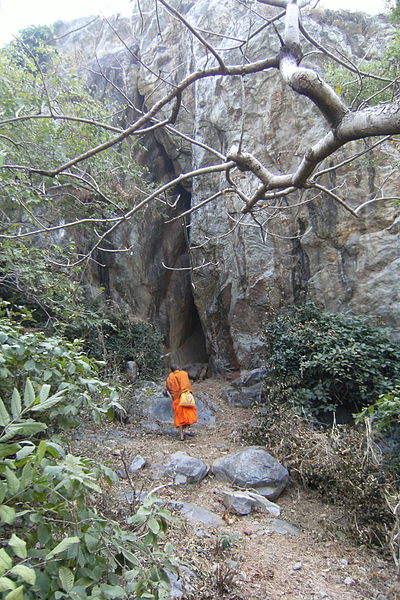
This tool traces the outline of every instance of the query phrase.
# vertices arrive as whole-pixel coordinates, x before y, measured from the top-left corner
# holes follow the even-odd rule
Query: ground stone
[[[192,503],[173,501],[167,501],[167,507],[171,510],[175,510],[190,522],[202,524],[201,525],[206,528],[216,528],[226,525],[225,521],[218,515],[204,508]],[[131,504],[138,502],[142,502],[147,496],[147,494],[139,491],[128,491],[123,493],[120,497],[122,501]],[[160,500],[159,503],[163,504],[164,500]]]
[[[144,467],[146,463],[145,459],[140,455],[136,455],[133,459],[129,467],[129,472],[133,473],[134,472]]]
[[[213,474],[220,480],[228,482],[240,487],[254,489],[256,492],[270,500],[275,500],[287,485],[289,477],[288,471],[273,457],[261,447],[248,447],[239,451],[216,460],[213,464],[211,469]]]
[[[174,483],[180,485],[188,483],[198,483],[207,475],[209,468],[207,464],[201,460],[190,456],[186,452],[178,451],[171,455],[169,461],[162,466],[163,475],[172,476],[174,479]]]
[[[225,521],[218,515],[195,504],[182,502],[169,502],[168,506],[177,510],[189,521],[202,524],[205,528],[216,528],[226,525]]]
[[[293,525],[285,521],[279,519],[275,519],[271,518],[272,519],[267,519],[267,526],[266,533],[275,533],[281,535],[287,535],[291,536],[300,535],[301,531]]]
[[[279,517],[281,510],[279,506],[271,502],[262,496],[253,492],[245,491],[232,492],[228,490],[223,490],[221,493],[223,504],[229,511],[243,515],[250,514],[254,509],[271,514],[275,517]]]

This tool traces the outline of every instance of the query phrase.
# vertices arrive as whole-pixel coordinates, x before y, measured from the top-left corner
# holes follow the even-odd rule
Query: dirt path
[[[167,499],[191,502],[208,509],[224,518],[226,525],[214,531],[181,520],[180,525],[171,529],[170,537],[178,553],[190,558],[200,575],[193,596],[186,596],[198,600],[221,598],[229,600],[276,600],[280,598],[290,598],[294,600],[400,600],[400,592],[392,565],[370,550],[356,546],[340,532],[341,513],[336,507],[324,504],[318,496],[302,489],[292,483],[276,501],[282,509],[281,519],[299,528],[301,533],[293,536],[271,533],[266,524],[267,515],[259,513],[243,516],[227,515],[215,492],[227,486],[209,475],[199,484],[183,486],[169,486],[158,493]],[[183,450],[210,465],[215,459],[238,450],[245,445],[242,439],[242,427],[252,419],[252,410],[225,406],[219,395],[220,389],[228,384],[218,380],[208,380],[194,385],[194,393],[204,391],[219,409],[215,426],[196,426],[196,436],[181,443],[177,437],[147,433],[135,424],[111,426],[101,430],[95,429],[85,431],[85,436],[73,442],[73,450],[110,464],[117,472],[123,469],[123,461],[129,463],[138,453],[146,459],[146,467],[131,476],[135,489],[147,491],[168,482],[157,477],[156,465],[178,450]],[[124,478],[112,493],[116,516],[124,507],[119,508],[121,492],[132,490],[129,482]],[[221,539],[230,547],[223,551]]]

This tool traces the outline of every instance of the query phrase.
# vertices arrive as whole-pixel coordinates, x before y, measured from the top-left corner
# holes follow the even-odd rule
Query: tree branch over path
[[[80,262],[90,257],[95,249],[120,226],[148,204],[185,182],[195,178],[224,173],[228,185],[219,178],[220,189],[215,189],[193,207],[183,212],[188,216],[211,202],[223,202],[229,193],[240,200],[242,213],[247,214],[265,206],[265,202],[285,197],[301,190],[317,190],[330,197],[355,218],[362,210],[354,207],[317,179],[362,156],[371,149],[354,154],[349,160],[340,158],[335,166],[327,167],[323,162],[352,141],[385,136],[370,147],[390,141],[391,136],[400,134],[400,100],[356,110],[352,110],[316,68],[303,65],[302,40],[358,75],[389,83],[390,79],[360,71],[328,50],[312,36],[300,21],[301,8],[309,6],[310,1],[284,0],[255,0],[259,4],[278,9],[276,16],[260,17],[254,28],[254,14],[245,41],[238,36],[201,29],[167,0],[155,0],[155,4],[164,7],[157,16],[160,29],[162,19],[178,22],[197,42],[200,57],[192,71],[187,71],[176,83],[171,74],[166,78],[134,50],[130,40],[124,39],[111,22],[107,21],[131,59],[155,79],[154,88],[159,85],[158,99],[146,106],[150,98],[155,96],[154,90],[150,92],[140,109],[135,106],[135,101],[99,68],[93,75],[100,77],[121,97],[134,120],[121,126],[88,117],[61,114],[51,95],[51,87],[46,82],[46,69],[39,67],[49,114],[18,114],[4,118],[0,125],[10,127],[43,121],[88,125],[110,133],[108,138],[99,143],[80,147],[80,151],[58,160],[57,153],[48,167],[43,161],[2,162],[0,172],[8,171],[15,176],[19,173],[53,179],[60,175],[80,178],[80,183],[118,212],[106,218],[77,217],[64,224],[1,235],[4,240],[34,235],[86,223],[102,223],[106,228],[90,250]],[[207,164],[173,176],[132,206],[124,209],[103,191],[94,181],[80,177],[76,171],[80,164],[117,147],[129,138],[162,132],[174,141],[178,136],[189,147],[196,146],[207,153]],[[253,149],[243,136],[246,113],[245,83],[255,76],[268,78],[272,71],[287,87],[313,104],[325,127],[319,138],[304,144],[292,161],[290,170],[279,169],[277,161],[261,159],[252,153]],[[240,143],[228,151],[215,148],[207,141],[180,129],[179,120],[184,109],[182,99],[185,92],[203,80],[215,77],[219,82],[236,77],[241,79],[241,125]],[[284,21],[284,33],[276,30],[280,51],[266,50],[255,42],[281,16]],[[209,40],[216,35],[227,40],[238,41],[242,49],[243,63],[229,62],[226,53],[233,48],[216,49]],[[246,186],[237,181],[235,173],[246,174]],[[142,29],[147,12],[140,10]],[[13,137],[2,134],[3,138],[13,141]],[[301,120],[301,115],[293,115],[294,120]],[[247,49],[251,39],[253,47]],[[14,144],[22,143],[16,138]]]

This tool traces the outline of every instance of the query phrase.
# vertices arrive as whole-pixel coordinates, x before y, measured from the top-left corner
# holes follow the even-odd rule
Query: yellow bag
[[[181,394],[180,399],[179,406],[186,407],[195,407],[195,400],[193,395],[191,391],[186,391]]]

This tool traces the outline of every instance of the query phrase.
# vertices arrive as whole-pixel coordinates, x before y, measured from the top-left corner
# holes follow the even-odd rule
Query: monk
[[[197,422],[197,412],[196,407],[185,407],[179,406],[180,398],[181,394],[186,391],[192,391],[192,387],[187,372],[178,368],[176,365],[170,365],[171,372],[168,376],[166,382],[166,387],[172,398],[172,405],[174,417],[174,423],[180,432],[180,440],[184,441],[185,435],[192,435],[190,429],[190,425]]]

